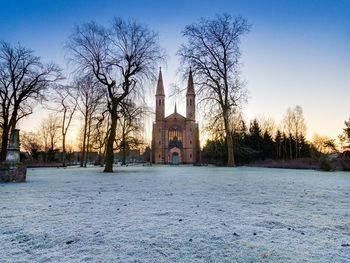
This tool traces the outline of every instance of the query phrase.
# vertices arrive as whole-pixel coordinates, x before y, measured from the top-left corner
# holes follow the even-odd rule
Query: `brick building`
[[[200,148],[199,139],[199,129],[195,117],[196,106],[195,101],[195,94],[192,73],[190,69],[188,80],[186,96],[186,117],[185,117],[178,113],[175,105],[174,113],[166,117],[165,116],[165,98],[162,74],[160,69],[155,98],[156,100],[156,118],[153,124],[152,137],[152,159],[154,163],[165,164],[194,163],[199,162],[199,152]]]

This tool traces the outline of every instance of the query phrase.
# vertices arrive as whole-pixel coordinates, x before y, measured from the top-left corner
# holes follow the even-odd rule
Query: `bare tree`
[[[82,148],[82,155],[80,159],[80,167],[86,167],[87,163],[87,154],[90,149],[90,145],[91,129],[93,124],[93,120],[95,115],[99,113],[99,107],[103,101],[105,94],[100,83],[96,80],[92,74],[87,74],[77,78],[74,85],[77,89],[78,99],[78,108],[83,117],[83,125]]]
[[[348,151],[350,150],[350,118],[346,121],[345,122],[345,129],[344,127],[343,132],[339,137],[339,139],[342,149]]]
[[[293,128],[294,132],[294,136],[296,140],[295,150],[296,158],[300,157],[300,149],[299,145],[302,138],[305,138],[306,134],[306,125],[305,120],[303,114],[303,110],[301,106],[297,105],[294,109],[294,123]]]
[[[109,116],[105,116],[104,114],[101,114],[101,116],[97,121],[93,128],[91,135],[92,139],[91,144],[93,149],[98,150],[98,163],[102,166],[103,166],[106,147],[105,148],[109,133],[108,127],[110,126],[109,123]]]
[[[212,19],[201,18],[198,22],[185,27],[182,35],[187,38],[187,43],[182,45],[178,53],[183,63],[191,66],[197,83],[199,87],[198,93],[202,98],[201,102],[206,102],[207,111],[219,113],[217,117],[223,120],[227,144],[228,159],[227,166],[234,166],[235,162],[233,152],[233,143],[232,128],[230,124],[230,116],[234,113],[236,109],[246,98],[246,93],[244,87],[244,83],[240,80],[239,63],[241,54],[240,49],[240,38],[249,31],[250,27],[246,20],[241,17],[234,18],[227,14],[219,15]]]
[[[34,101],[41,101],[44,97],[44,91],[52,84],[61,78],[60,71],[56,65],[52,64],[43,65],[39,57],[34,55],[33,51],[19,45],[13,46],[4,42],[0,42],[0,103],[1,107],[0,112],[0,123],[2,130],[0,161],[5,160],[7,151],[8,140],[11,129],[15,128],[19,120],[31,114],[35,105]]]
[[[258,118],[258,122],[259,122],[262,134],[267,133],[271,135],[271,136],[275,136],[275,132],[276,128],[275,121],[270,117],[263,116],[259,116]]]
[[[283,120],[283,124],[284,130],[288,137],[289,149],[289,158],[291,159],[293,158],[292,151],[292,146],[293,122],[294,114],[291,108],[288,108],[284,116]]]
[[[44,147],[44,151],[46,152],[46,162],[50,160],[50,155],[48,159],[48,155],[53,154],[55,151],[59,138],[59,136],[60,122],[57,116],[53,114],[50,114],[47,118],[42,121],[40,127],[40,131],[39,133],[42,139]]]
[[[52,102],[51,110],[57,112],[57,116],[59,116],[61,120],[60,128],[61,132],[62,157],[62,165],[66,167],[66,140],[67,134],[71,125],[73,117],[76,112],[78,105],[77,94],[75,89],[71,86],[58,86],[55,90],[53,95]]]
[[[118,112],[120,105],[127,96],[132,93],[140,93],[142,89],[144,80],[153,77],[157,66],[157,62],[163,58],[162,52],[158,43],[158,34],[144,26],[134,21],[125,21],[119,18],[115,18],[110,28],[107,29],[93,22],[76,27],[67,44],[68,49],[72,52],[72,59],[80,71],[84,71],[93,72],[94,76],[104,87],[108,95],[107,108],[110,114],[110,121],[109,133],[106,148],[106,162],[104,172],[113,172],[114,152],[114,146],[118,116]]]
[[[327,136],[321,136],[316,133],[313,136],[312,140],[312,144],[320,153],[327,154],[333,153],[337,152],[337,146],[335,140]]]
[[[301,138],[305,138],[306,132],[306,127],[305,120],[303,116],[303,111],[301,107],[302,106],[296,106],[292,109],[293,108],[288,108],[285,114],[283,121],[283,125],[285,129],[285,131],[289,136],[289,147],[290,151],[289,155],[291,160],[293,158],[292,151],[292,138],[296,139],[295,140],[295,158],[298,158],[300,155],[299,142],[303,139]]]
[[[143,121],[147,112],[146,107],[142,106],[138,106],[134,103],[129,100],[122,104],[121,111],[121,118],[119,118],[119,129],[117,129],[117,143],[122,154],[122,165],[126,165],[126,157],[127,151],[131,148],[139,147],[145,143],[142,136],[142,132],[144,127],[144,123]]]
[[[39,154],[39,153],[42,149],[43,148],[37,132],[23,132],[21,136],[21,148],[23,148],[34,160],[38,160]]]

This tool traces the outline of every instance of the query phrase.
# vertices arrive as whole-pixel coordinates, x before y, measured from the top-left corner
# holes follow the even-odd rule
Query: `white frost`
[[[151,167],[118,167],[115,174],[103,174],[101,168],[33,169],[28,170],[27,183],[0,184],[0,262],[350,262],[350,230],[350,173],[341,172],[329,173],[315,171],[249,168],[225,168],[181,166],[177,167],[155,166]]]

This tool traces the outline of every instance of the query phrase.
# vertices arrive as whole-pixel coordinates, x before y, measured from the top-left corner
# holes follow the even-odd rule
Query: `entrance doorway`
[[[179,154],[176,152],[175,151],[172,155],[172,164],[174,165],[178,165],[179,163]]]

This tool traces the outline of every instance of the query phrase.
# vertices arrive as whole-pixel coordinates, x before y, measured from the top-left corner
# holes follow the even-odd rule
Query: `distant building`
[[[194,163],[199,162],[199,149],[200,145],[199,140],[199,132],[198,123],[196,123],[195,114],[196,109],[195,98],[196,97],[193,82],[192,71],[189,72],[188,82],[186,96],[186,118],[178,113],[175,105],[174,113],[166,117],[165,116],[165,99],[164,88],[161,69],[160,69],[155,98],[156,100],[156,118],[153,124],[152,137],[152,159],[154,163],[164,164]]]

